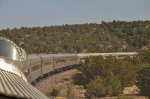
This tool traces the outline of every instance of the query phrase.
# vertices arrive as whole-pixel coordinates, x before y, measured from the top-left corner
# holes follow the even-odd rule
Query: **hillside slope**
[[[71,53],[92,52],[110,52],[131,51],[137,51],[138,49],[150,47],[150,21],[135,21],[131,22],[119,21],[114,21],[112,22],[103,22],[100,24],[93,23],[87,24],[64,25],[60,26],[55,26],[35,27],[30,28],[24,27],[23,27],[19,29],[15,28],[10,30],[10,29],[1,30],[0,32],[0,36],[3,36],[8,38],[12,40],[20,46],[21,46],[26,49],[27,53]]]

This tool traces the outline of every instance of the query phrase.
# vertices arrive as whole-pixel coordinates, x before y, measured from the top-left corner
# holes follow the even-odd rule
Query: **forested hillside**
[[[104,22],[104,21],[100,24],[93,23],[87,24],[81,24],[69,25],[55,26],[35,27],[29,28],[23,27],[19,29],[13,28],[15,29],[9,29],[1,30],[0,32],[0,36],[6,37],[10,39],[22,47],[25,48],[28,53],[71,53],[92,52],[110,52],[131,51],[137,51],[142,48],[145,48],[150,47],[150,21],[138,21],[128,22],[122,21]]]

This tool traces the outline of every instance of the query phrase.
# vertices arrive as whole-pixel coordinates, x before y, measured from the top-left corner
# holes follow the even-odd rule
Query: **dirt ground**
[[[44,94],[49,97],[50,95],[50,93],[54,87],[58,85],[60,83],[66,83],[66,81],[70,79],[77,71],[78,70],[72,69],[70,70],[66,70],[68,71],[57,73],[59,74],[52,75],[41,80],[34,85],[32,85]]]
[[[78,72],[76,69],[72,69],[70,70],[69,70],[55,74],[56,75],[51,75],[45,78],[44,78],[33,85],[36,88],[44,94],[49,97],[50,97],[50,93],[52,92],[53,88],[57,88],[56,87],[61,89],[59,93],[60,93],[59,96],[61,97],[65,97],[67,96],[68,98],[68,92],[71,96],[69,97],[74,97],[71,99],[82,99],[86,96],[84,96],[85,91],[83,87],[84,86],[73,85],[72,83],[72,79],[71,79],[74,74]],[[147,97],[143,96],[137,96],[138,92],[139,94],[139,89],[134,85],[131,87],[127,87],[125,88],[123,93],[130,96],[131,95],[135,95],[131,98],[134,99],[148,99]],[[103,97],[105,98],[100,98],[103,99],[116,99],[116,97]],[[121,98],[119,99],[123,99],[125,98]],[[69,84],[69,88],[68,86]]]

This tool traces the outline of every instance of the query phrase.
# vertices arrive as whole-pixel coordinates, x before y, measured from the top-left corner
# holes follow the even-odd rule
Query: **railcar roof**
[[[78,56],[78,54],[51,54],[51,56]]]
[[[15,74],[8,72],[4,71],[0,69],[0,78],[1,76],[0,85],[0,94],[4,95],[5,96],[12,97],[21,98],[25,99],[23,98],[36,99],[49,99],[46,96],[36,89],[31,85],[23,80],[22,78]]]

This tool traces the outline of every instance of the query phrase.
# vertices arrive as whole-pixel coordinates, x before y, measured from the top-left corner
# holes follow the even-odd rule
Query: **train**
[[[29,83],[35,82],[38,78],[42,78],[43,76],[54,72],[63,70],[65,68],[70,68],[71,66],[75,66],[79,65],[81,58],[82,60],[86,57],[92,56],[96,56],[100,55],[104,57],[111,56],[109,55],[114,56],[119,56],[119,58],[123,58],[122,57],[130,55],[130,57],[138,53],[134,52],[126,52],[124,53],[96,53],[80,54],[34,54],[26,56],[29,58],[27,58],[23,67],[23,71]]]
[[[33,83],[44,76],[51,73],[55,73],[55,72],[64,70],[74,66],[78,66],[79,65],[81,60],[84,60],[85,57],[93,56],[97,56],[100,55],[104,57],[112,55],[111,56],[123,57],[126,56],[133,56],[137,54],[136,52],[130,52],[110,53],[90,53],[66,54],[30,54],[28,55],[25,50],[17,46],[15,43],[8,39],[3,37],[0,37],[0,98],[8,97],[26,98],[40,99],[44,99],[48,98],[32,86],[29,84]]]
[[[78,54],[31,54],[33,55],[28,55],[28,58],[26,60],[22,70],[23,70],[24,73],[26,78],[29,83],[35,82],[38,78],[42,78],[43,76],[48,74],[51,73],[52,73],[63,70],[65,68],[70,68],[71,66],[75,66],[79,64],[80,60],[78,56]]]
[[[48,98],[32,86],[30,84],[35,82],[38,78],[42,78],[43,76],[48,74],[51,73],[63,70],[79,64],[80,59],[79,58],[78,54],[32,54],[28,55],[25,50],[19,47],[13,42],[10,40],[3,37],[0,37],[0,98],[4,98],[8,99],[13,98],[17,98],[42,99],[46,99]]]
[[[28,84],[28,80],[25,75],[23,71],[23,68],[26,61],[27,57],[25,50],[24,50],[16,45],[15,43],[10,40],[3,37],[0,37],[0,99],[49,99],[48,97],[43,94],[35,88],[29,83]]]

